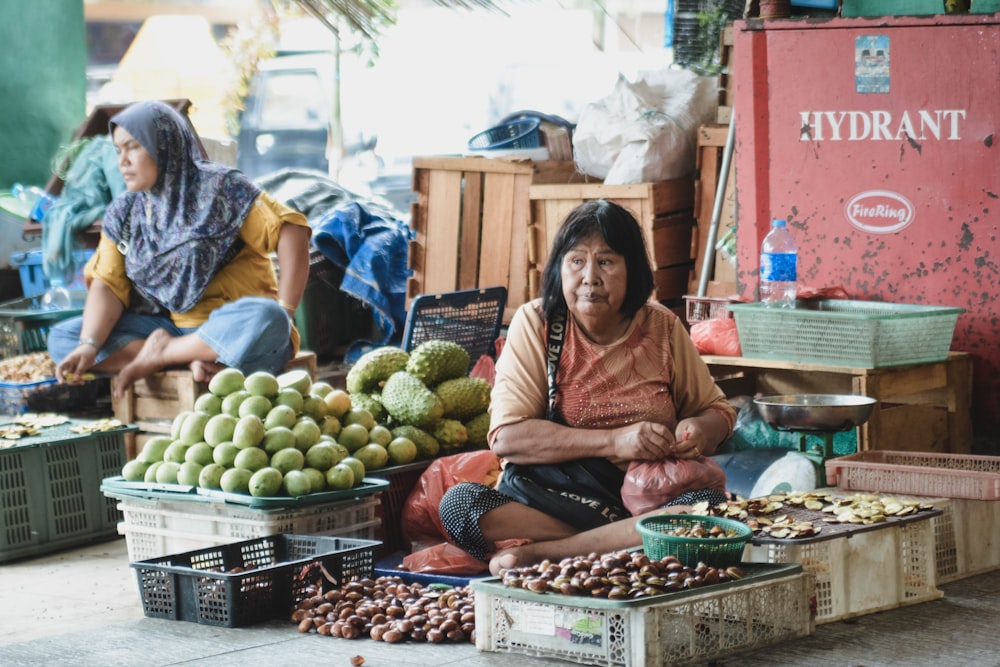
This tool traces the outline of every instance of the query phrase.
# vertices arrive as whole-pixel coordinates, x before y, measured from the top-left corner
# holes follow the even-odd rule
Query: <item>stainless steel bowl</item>
[[[784,431],[816,431],[820,432],[847,431],[865,423],[869,418],[876,402],[875,398],[859,395],[815,394],[794,394],[765,396],[753,399],[762,417],[772,428]]]

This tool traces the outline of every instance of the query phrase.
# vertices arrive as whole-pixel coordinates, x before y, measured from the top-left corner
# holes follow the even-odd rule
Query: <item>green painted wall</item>
[[[63,145],[68,144],[76,128],[86,119],[86,39],[83,0],[0,0],[0,100],[4,101],[0,119],[0,191],[8,189],[15,182],[43,187],[51,175],[51,161]]]

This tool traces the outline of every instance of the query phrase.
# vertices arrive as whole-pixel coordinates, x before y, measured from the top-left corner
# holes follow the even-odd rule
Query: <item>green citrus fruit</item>
[[[321,471],[315,468],[305,467],[301,472],[310,479],[310,493],[316,493],[323,492],[326,488],[326,480],[325,471]]]
[[[156,482],[156,475],[159,468],[163,465],[164,461],[156,461],[151,463],[144,474],[143,481],[148,484]]]
[[[222,412],[222,406],[223,398],[210,392],[207,392],[198,397],[194,405],[194,410],[204,412],[210,415],[216,415]]]
[[[352,456],[362,462],[366,471],[384,468],[388,461],[388,454],[386,448],[381,445],[374,443],[370,443],[353,452]]]
[[[166,462],[172,462],[181,463],[185,461],[186,450],[192,445],[180,441],[176,441],[169,446],[164,452],[163,459]]]
[[[221,478],[227,468],[217,463],[212,463],[202,467],[198,480],[198,486],[207,489],[213,489],[217,490],[221,489]]]
[[[357,407],[352,407],[341,419],[343,425],[358,424],[362,425],[366,430],[370,430],[376,426],[376,421],[372,413],[365,408]]]
[[[317,381],[311,384],[309,393],[321,398],[325,398],[330,393],[334,391],[334,387],[328,382],[324,381]]]
[[[125,481],[136,482],[144,481],[145,474],[147,470],[152,464],[138,459],[134,459],[127,462],[122,469],[122,475]]]
[[[220,486],[222,490],[228,493],[232,493],[249,494],[249,482],[252,475],[252,471],[240,468],[230,468],[223,473],[220,479]]]
[[[180,463],[172,461],[164,461],[156,470],[156,482],[163,484],[169,483],[174,484],[178,482],[178,475],[181,465]]]
[[[386,447],[393,438],[391,430],[384,425],[378,424],[369,430],[369,442],[378,444]]]
[[[143,444],[142,448],[137,457],[137,459],[148,463],[152,463],[156,461],[162,461],[164,453],[173,441],[170,437],[163,435],[152,437]]]
[[[241,389],[230,394],[223,398],[221,406],[221,411],[226,414],[236,417],[240,416],[239,412],[240,404],[251,395],[246,390]]]
[[[283,426],[276,426],[266,430],[262,445],[265,451],[270,455],[282,449],[295,447],[296,441],[294,433],[290,429]]]
[[[171,425],[170,440],[174,441],[180,438],[181,430],[184,422],[191,413],[192,415],[192,411],[181,411],[172,421]]]
[[[204,466],[199,463],[191,461],[186,461],[180,465],[177,474],[177,483],[185,485],[198,486],[199,477],[200,473]]]
[[[305,465],[322,471],[326,471],[341,459],[336,458],[335,450],[331,445],[319,443],[309,448],[305,454]]]
[[[302,411],[304,400],[303,396],[297,390],[290,388],[281,388],[272,402],[275,407],[280,406],[286,406],[291,409],[296,414]]]
[[[292,428],[292,432],[295,437],[295,447],[305,453],[309,448],[318,443],[321,435],[321,428],[312,420],[307,418],[303,418],[296,423]]]
[[[242,372],[235,368],[227,367],[216,373],[210,380],[208,385],[208,389],[211,393],[221,397],[227,396],[243,388],[245,378]]]
[[[227,468],[233,467],[236,456],[240,450],[233,442],[224,442],[217,445],[213,448],[212,457],[214,462]]]
[[[249,447],[259,446],[263,441],[265,433],[265,429],[262,420],[258,417],[254,415],[247,415],[239,419],[234,429],[232,440],[237,448],[243,449]]]
[[[289,388],[293,389],[303,396],[309,395],[312,384],[312,378],[308,371],[300,369],[293,369],[281,374],[277,378],[279,388]]]
[[[335,437],[340,433],[342,426],[340,420],[336,417],[328,414],[321,422],[316,422],[320,425],[321,434],[328,435]]]
[[[344,463],[339,463],[326,471],[325,479],[327,488],[332,491],[349,489],[353,487],[355,483],[355,471],[351,466]]]
[[[273,405],[269,397],[263,396],[251,395],[241,402],[238,409],[239,417],[251,415],[257,416],[263,421],[272,408]]]
[[[408,438],[402,437],[396,437],[388,444],[387,449],[389,460],[392,465],[402,465],[413,462],[417,458],[418,450],[414,442]]]
[[[265,371],[258,371],[246,376],[244,383],[244,388],[252,395],[256,396],[273,397],[279,392],[279,387],[277,378],[272,374]]]
[[[368,444],[369,438],[369,432],[366,427],[358,423],[354,423],[345,425],[337,437],[337,442],[347,448],[349,452],[353,452]]]
[[[343,458],[338,465],[343,464],[351,467],[355,474],[354,486],[358,486],[366,475],[366,470],[362,461],[352,456]]]
[[[239,450],[233,462],[234,467],[248,470],[252,472],[268,466],[270,462],[270,458],[267,452],[257,446]]]
[[[344,389],[334,389],[323,396],[329,414],[341,419],[351,409],[352,405],[350,395]]]
[[[207,442],[203,441],[190,446],[184,454],[184,461],[197,463],[203,466],[214,462],[214,447]]]
[[[323,399],[316,396],[311,395],[304,398],[302,409],[302,413],[311,417],[318,423],[327,415],[327,408]]]
[[[254,472],[248,483],[248,488],[251,495],[257,497],[272,497],[277,496],[282,487],[282,480],[283,476],[280,471],[272,467],[264,467]]]
[[[265,430],[280,426],[291,429],[295,424],[297,420],[297,414],[295,410],[287,405],[275,405],[267,414],[264,419]]]
[[[298,497],[307,495],[312,492],[312,477],[301,470],[294,470],[284,473],[282,481],[282,487],[285,494],[291,497]]]
[[[213,416],[209,419],[204,429],[204,441],[210,445],[214,446],[221,442],[232,440],[235,429],[239,419],[229,414],[221,413]]]
[[[212,415],[204,412],[194,411],[188,415],[180,429],[180,434],[177,440],[185,444],[189,445],[199,441],[204,440],[204,434],[205,428]]]
[[[293,448],[287,448],[275,452],[271,457],[270,462],[270,466],[277,469],[283,474],[293,470],[301,470],[305,464],[305,456],[300,450]]]

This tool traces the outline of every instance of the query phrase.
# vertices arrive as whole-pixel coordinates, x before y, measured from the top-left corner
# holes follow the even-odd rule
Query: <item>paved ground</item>
[[[363,655],[366,667],[389,665],[397,667],[441,665],[460,667],[497,667],[501,665],[554,666],[570,664],[562,661],[477,651],[473,645],[387,644],[370,640],[344,640],[298,634],[293,624],[276,621],[246,628],[230,629],[144,617],[133,571],[129,566],[124,539],[118,539],[51,555],[0,565],[0,665],[11,667],[35,665],[85,667],[200,665],[215,667],[300,664],[349,665],[351,656]],[[943,598],[849,620],[818,625],[814,635],[716,661],[712,667],[970,667],[997,667],[1000,663],[1000,642],[995,621],[1000,613],[1000,570],[941,586]]]

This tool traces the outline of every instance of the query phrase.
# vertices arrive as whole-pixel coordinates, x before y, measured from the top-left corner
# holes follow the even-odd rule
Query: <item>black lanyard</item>
[[[561,356],[566,328],[566,312],[559,310],[547,325],[547,361],[549,402],[548,413],[548,419],[556,422],[555,416],[556,374]]]

